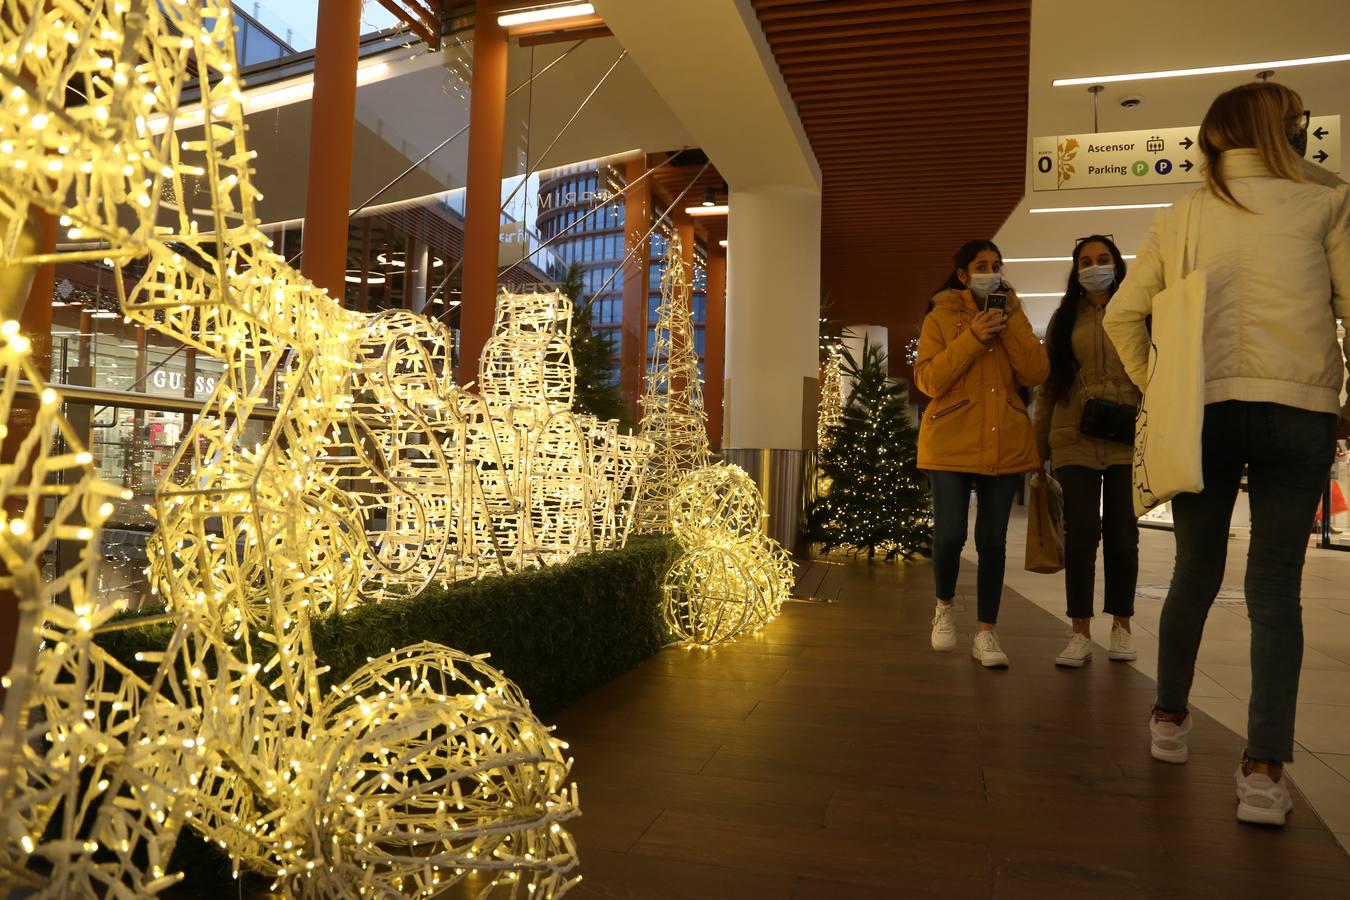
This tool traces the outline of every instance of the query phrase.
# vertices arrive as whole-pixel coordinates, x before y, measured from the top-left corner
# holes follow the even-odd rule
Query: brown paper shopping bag
[[[1064,563],[1063,497],[1061,487],[1055,479],[1038,472],[1031,479],[1028,501],[1028,518],[1025,567],[1028,571],[1045,574],[1053,574],[1063,570]]]

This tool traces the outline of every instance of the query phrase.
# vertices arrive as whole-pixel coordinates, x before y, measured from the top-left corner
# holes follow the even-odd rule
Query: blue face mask
[[[969,288],[976,299],[983,301],[989,293],[997,291],[1002,283],[1002,277],[1000,273],[970,273]]]
[[[1098,265],[1079,270],[1078,279],[1081,286],[1089,293],[1105,293],[1115,281],[1115,265]]]

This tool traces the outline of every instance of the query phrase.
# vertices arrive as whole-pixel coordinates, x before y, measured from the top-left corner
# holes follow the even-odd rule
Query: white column
[[[787,186],[765,186],[731,191],[729,217],[725,369],[727,382],[724,448],[734,449],[804,450],[815,435],[808,435],[803,411],[814,406],[814,385],[818,375],[818,348],[820,293],[820,227],[821,203],[819,191]]]

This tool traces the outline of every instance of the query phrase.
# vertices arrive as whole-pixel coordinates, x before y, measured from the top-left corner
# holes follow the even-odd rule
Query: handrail
[[[57,391],[65,402],[82,402],[96,405],[148,410],[173,411],[201,414],[206,397],[190,399],[58,383],[52,383],[44,386]],[[274,406],[257,406],[249,414],[266,419],[275,419],[278,411]],[[17,385],[18,392],[36,398],[40,393],[31,382],[20,380]]]

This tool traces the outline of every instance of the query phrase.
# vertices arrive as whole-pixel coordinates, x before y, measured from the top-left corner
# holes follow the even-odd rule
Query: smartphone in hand
[[[1008,296],[1006,293],[996,292],[987,294],[984,311],[998,310],[1006,319],[1007,315],[1007,306]]]

